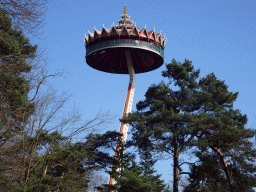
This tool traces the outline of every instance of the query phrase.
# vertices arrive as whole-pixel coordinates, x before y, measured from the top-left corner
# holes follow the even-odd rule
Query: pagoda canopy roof
[[[110,30],[104,27],[104,24],[101,31],[94,29],[94,33],[93,34],[88,31],[88,35],[85,39],[86,46],[96,39],[98,39],[105,36],[109,36],[109,37],[117,35],[119,36],[121,35],[125,35],[129,36],[132,35],[139,36],[139,38],[142,37],[141,41],[148,41],[144,38],[146,37],[147,39],[151,39],[158,43],[164,48],[166,43],[166,39],[165,37],[161,37],[161,31],[157,34],[155,33],[155,29],[154,29],[149,32],[147,32],[146,26],[141,30],[139,30],[136,26],[136,24],[132,26],[133,22],[130,20],[130,16],[127,14],[126,5],[125,7],[124,13],[125,14],[121,15],[122,20],[119,20],[118,25],[114,26],[114,23]]]

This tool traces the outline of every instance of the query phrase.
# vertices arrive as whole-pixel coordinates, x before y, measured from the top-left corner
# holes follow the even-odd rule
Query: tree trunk
[[[235,191],[234,190],[233,188],[232,177],[229,170],[228,169],[226,161],[224,156],[219,149],[216,148],[218,147],[213,146],[211,147],[213,150],[219,157],[224,171],[227,179],[229,183],[230,191],[231,192]]]
[[[172,160],[174,160],[173,175],[174,173],[173,188],[173,192],[178,192],[178,179],[179,175],[178,168],[178,159],[179,155],[178,151],[177,136],[174,136],[174,157],[173,155],[174,159]]]

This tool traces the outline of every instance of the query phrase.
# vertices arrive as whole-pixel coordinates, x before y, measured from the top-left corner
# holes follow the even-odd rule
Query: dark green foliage
[[[146,177],[142,175],[142,171],[139,168],[134,161],[133,161],[131,165],[130,164],[126,164],[124,167],[123,176],[117,179],[119,186],[118,192],[153,192],[153,188],[147,180],[147,178]]]
[[[120,177],[116,177],[116,178],[118,185],[118,192],[128,192],[132,191],[137,192],[135,191],[141,192],[139,191],[158,192],[169,192],[169,191],[166,187],[163,180],[160,179],[161,175],[155,175],[156,172],[153,167],[156,161],[152,159],[152,155],[147,151],[143,151],[145,152],[140,153],[141,160],[138,166],[133,159],[131,155],[130,157],[129,154],[125,154],[123,158],[122,169],[122,173],[121,171]]]
[[[193,192],[202,191],[209,192],[213,191],[224,192],[230,191],[228,189],[228,183],[225,178],[222,171],[216,155],[205,153],[201,154],[200,152],[197,152],[196,155],[200,160],[200,164],[198,165],[194,164],[190,166],[190,176],[188,180],[190,184],[185,187],[184,192]]]
[[[204,78],[197,80],[199,76],[199,70],[194,70],[192,62],[187,60],[183,64],[174,60],[170,64],[166,65],[167,70],[163,71],[162,75],[168,78],[170,82],[167,86],[163,81],[157,85],[153,84],[147,91],[145,95],[145,100],[140,102],[136,105],[137,111],[132,113],[127,117],[122,119],[123,122],[128,122],[132,127],[132,141],[127,143],[131,145],[137,146],[139,150],[148,150],[160,153],[164,152],[172,154],[174,170],[173,191],[178,192],[178,179],[180,174],[182,174],[182,169],[179,163],[179,155],[187,149],[192,147],[196,147],[202,151],[211,150],[216,153],[219,160],[217,161],[221,166],[221,170],[224,175],[230,191],[234,191],[236,179],[232,177],[232,171],[231,166],[226,162],[229,159],[235,160],[242,172],[247,173],[250,178],[254,181],[255,166],[253,165],[256,155],[255,151],[249,139],[255,135],[255,131],[244,128],[247,121],[246,115],[242,115],[240,111],[233,109],[233,104],[239,94],[228,91],[228,87],[225,82],[217,79],[213,73],[208,75]],[[173,85],[178,87],[177,91],[170,89]]]
[[[109,191],[112,189],[118,189],[119,192],[132,191],[141,191],[168,192],[165,185],[163,180],[160,180],[160,175],[154,175],[155,172],[153,168],[154,164],[156,161],[152,159],[152,155],[148,152],[144,151],[140,153],[141,157],[141,161],[139,165],[134,162],[135,156],[130,153],[123,153],[125,146],[120,143],[120,148],[117,152],[117,155],[115,159],[104,152],[104,149],[110,149],[114,150],[116,144],[119,140],[121,135],[117,132],[107,132],[101,135],[99,134],[92,135],[92,134],[87,137],[87,142],[91,143],[90,147],[93,151],[97,152],[97,156],[102,158],[98,159],[96,158],[94,163],[99,165],[101,164],[103,169],[107,167],[112,164],[114,166],[111,171],[105,171],[108,173],[117,181],[118,185],[114,185],[110,186],[106,184],[102,186],[98,186],[97,189],[103,191]],[[116,169],[121,162],[122,171],[117,173]]]
[[[153,155],[149,152],[151,151],[144,150],[146,151],[140,151],[140,158],[141,160],[139,165],[141,172],[142,170],[142,175],[150,186],[151,186],[151,190],[154,192],[169,192],[169,191],[166,184],[164,184],[164,180],[162,180],[160,179],[161,175],[155,174],[158,171],[155,171],[153,167],[157,160],[153,159]]]
[[[194,117],[192,113],[190,113],[200,109],[200,105],[198,104],[196,88],[198,87],[198,83],[196,81],[199,75],[199,70],[194,70],[191,62],[187,60],[182,64],[173,60],[171,64],[167,65],[167,70],[163,72],[163,76],[171,78],[180,89],[178,91],[174,91],[167,85],[163,81],[157,85],[153,84],[146,92],[144,101],[140,101],[136,106],[138,111],[129,115],[127,119],[121,121],[128,122],[132,125],[132,144],[136,146],[143,151],[148,150],[162,153],[165,152],[172,154],[174,162],[174,191],[178,191],[179,163],[179,154],[185,150],[185,147],[188,147],[189,142],[192,141],[197,132],[197,128],[188,126]]]
[[[139,165],[136,164],[134,160],[131,160],[131,157],[127,156],[127,153],[124,158],[127,162],[123,162],[122,168],[123,166],[122,172],[120,176],[116,178],[118,185],[118,192],[133,192],[131,191],[138,192],[142,191],[149,192],[169,192],[166,185],[165,185],[163,180],[160,179],[161,175],[155,175],[156,172],[153,167],[156,161],[152,159],[152,155],[148,152],[143,152],[145,153],[140,154],[141,158]]]
[[[234,182],[234,188],[236,192],[241,192],[239,191],[246,192],[255,192],[254,188],[256,187],[256,182],[255,167],[254,170],[246,170],[244,171],[235,167],[236,168],[231,168],[232,170],[232,175]],[[232,164],[231,166],[233,166]]]
[[[121,173],[117,173],[114,171],[107,172],[113,175],[118,184],[112,186],[106,185],[104,186],[108,188],[109,189],[104,191],[110,191],[110,189],[118,189],[118,192],[139,192],[143,191],[148,192],[169,192],[171,191],[167,189],[167,187],[164,183],[164,181],[160,179],[160,175],[156,175],[153,173],[157,172],[153,169],[154,163],[155,161],[152,159],[150,155],[142,155],[140,164],[139,165],[134,161],[134,157],[132,155],[131,157],[129,153],[123,155],[122,169]],[[104,189],[99,187],[98,189]]]
[[[115,148],[116,142],[118,141],[118,137],[121,135],[118,132],[114,131],[109,131],[103,134],[90,134],[86,137],[88,146],[88,150],[91,151],[90,156],[90,157],[94,159],[92,163],[92,165],[96,166],[99,168],[105,168],[111,165],[113,161],[113,154],[109,154],[109,152],[113,152],[113,151]],[[118,162],[114,163],[117,164]]]
[[[10,170],[11,163],[15,163],[13,169],[18,171],[21,166],[17,166],[18,159],[15,160],[15,154],[12,153],[11,149],[18,149],[20,153],[17,158],[22,157],[21,153],[20,146],[13,146],[11,145],[21,138],[20,132],[25,128],[24,124],[28,119],[34,109],[34,105],[29,101],[28,96],[30,90],[30,86],[25,76],[31,72],[31,65],[30,63],[34,57],[37,49],[36,45],[32,46],[29,41],[20,30],[12,28],[12,23],[9,17],[0,9],[0,145],[1,149],[0,166],[0,189],[11,189],[14,191],[19,191],[15,184],[17,179],[12,172],[10,175]],[[9,148],[8,150],[4,149],[4,144],[8,144]]]
[[[63,136],[57,132],[50,133],[50,134],[43,130],[38,139],[38,149],[41,149],[43,147],[47,149],[44,154],[39,156],[35,159],[33,159],[32,164],[28,164],[25,171],[24,180],[24,187],[25,191],[49,191],[53,190],[68,191],[85,191],[88,186],[89,179],[87,176],[90,170],[94,168],[91,164],[97,156],[90,155],[94,152],[90,147],[90,143],[81,143],[79,142],[74,144],[67,142],[67,138]]]
[[[8,116],[14,117],[17,121],[25,122],[31,113],[33,109],[33,104],[30,103],[27,96],[30,89],[29,84],[22,74],[29,73],[32,67],[27,63],[36,56],[35,55],[37,49],[37,45],[32,46],[29,41],[22,33],[22,31],[12,28],[10,19],[1,9],[0,12],[0,72],[0,89],[1,101],[0,105],[1,119],[1,126],[6,125]]]
[[[256,168],[254,163],[256,159],[256,152],[253,146],[252,142],[248,141],[256,134],[254,130],[245,128],[245,124],[247,123],[247,116],[240,113],[242,112],[233,109],[233,104],[237,97],[238,93],[234,93],[227,91],[228,87],[224,82],[217,79],[214,74],[210,74],[206,78],[202,78],[199,83],[202,92],[199,95],[200,101],[202,105],[199,113],[195,115],[196,117],[191,125],[199,128],[200,132],[197,136],[198,140],[193,141],[193,145],[198,146],[203,151],[207,149],[213,150],[217,155],[219,159],[219,163],[222,165],[222,169],[229,184],[229,191],[238,191],[251,189],[256,184],[248,180],[255,181],[255,176]],[[243,184],[237,184],[243,179],[236,176],[239,172],[245,174],[248,181],[243,182],[249,184],[244,189]],[[231,168],[232,164],[226,161],[229,159],[237,164],[239,168],[237,173]]]
[[[218,156],[216,154],[204,153],[197,152],[196,155],[199,159],[198,165],[194,164],[190,166],[190,177],[188,178],[189,184],[185,187],[184,192],[197,192],[199,191],[212,192],[216,191],[221,192],[230,192],[229,186],[230,187],[220,164]],[[251,174],[246,173],[242,173],[235,165],[231,163],[228,166],[232,173],[233,183],[233,190],[236,192],[254,192],[253,187],[255,186],[256,180],[255,175],[253,178]]]
[[[71,143],[68,138],[63,136],[57,131],[50,133],[47,131],[42,131],[35,137],[27,137],[26,142],[27,147],[23,150],[27,154],[24,160],[24,173],[20,173],[22,177],[17,180],[13,181],[13,183],[9,182],[7,178],[3,177],[8,182],[2,183],[1,188],[10,191],[25,191],[29,192],[40,191],[84,191],[88,188],[88,184],[91,178],[89,176],[90,171],[103,169],[110,166],[113,160],[112,154],[102,151],[103,147],[108,150],[115,144],[119,133],[113,132],[108,132],[102,135],[98,134],[91,134],[87,136],[86,142]]]

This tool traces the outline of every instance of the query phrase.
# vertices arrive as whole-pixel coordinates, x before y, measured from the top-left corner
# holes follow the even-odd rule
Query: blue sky
[[[256,111],[256,91],[255,87],[256,79],[256,35],[255,31],[256,21],[256,1],[252,0],[237,1],[233,0],[178,0],[159,0],[143,1],[127,0],[127,11],[137,26],[142,28],[146,25],[149,32],[155,27],[156,33],[166,34],[167,40],[164,63],[170,63],[172,59],[183,62],[185,58],[192,60],[195,69],[201,69],[200,78],[212,72],[229,86],[229,90],[233,92],[239,92],[238,98],[234,105],[234,109],[240,109],[243,114],[247,114],[249,119],[248,126],[254,126]],[[43,35],[32,41],[48,52],[47,56],[49,60],[49,71],[53,73],[57,69],[69,72],[65,78],[51,79],[50,82],[59,92],[66,91],[70,94],[74,94],[68,105],[72,106],[73,102],[82,111],[84,120],[91,120],[101,108],[105,111],[110,110],[112,115],[117,115],[115,122],[105,130],[118,130],[120,124],[117,118],[121,118],[129,80],[129,76],[101,72],[89,67],[84,59],[86,51],[83,41],[83,34],[88,35],[88,31],[93,32],[95,26],[98,30],[102,31],[102,23],[107,28],[118,21],[123,13],[125,1],[77,0],[70,1],[66,0],[50,0],[47,6],[46,21]],[[136,110],[135,106],[137,102],[144,99],[144,95],[150,85],[154,83],[158,84],[162,80],[161,71],[166,69],[164,65],[158,69],[150,72],[136,75],[136,83],[133,110]],[[172,179],[172,160],[159,162],[156,168],[166,182]]]

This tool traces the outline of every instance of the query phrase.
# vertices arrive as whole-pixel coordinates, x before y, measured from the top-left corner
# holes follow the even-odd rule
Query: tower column
[[[130,50],[125,50],[125,52],[127,64],[130,79],[127,93],[125,103],[122,117],[126,116],[125,115],[125,114],[129,114],[131,112],[134,94],[135,88],[135,84],[136,80],[135,77],[135,73],[132,61],[131,56]],[[128,122],[127,124],[121,123],[119,131],[120,134],[124,134],[123,135],[120,140],[121,140],[122,143],[125,144],[127,138],[128,126]],[[120,147],[120,143],[118,142],[116,146],[116,150],[114,158],[117,158],[117,151],[119,151]],[[114,178],[110,177],[109,180],[109,185],[113,185],[116,184],[116,180],[115,182]],[[121,171],[121,167],[120,165],[117,169],[117,173]],[[112,167],[113,169],[113,164]]]

